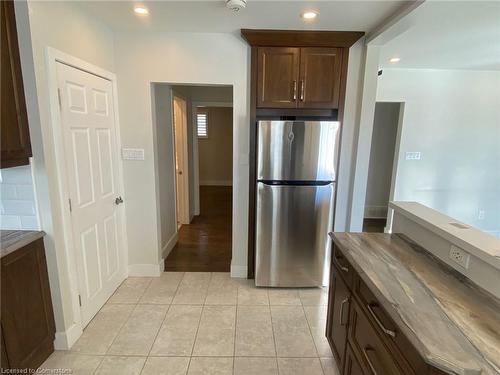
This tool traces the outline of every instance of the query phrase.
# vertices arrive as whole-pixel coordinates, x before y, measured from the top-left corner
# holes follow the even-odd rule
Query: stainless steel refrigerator
[[[257,286],[286,287],[307,287],[327,285],[331,244],[327,234],[333,229],[334,200],[337,174],[336,168],[339,151],[339,123],[332,121],[258,121],[256,232],[256,259],[255,282]]]

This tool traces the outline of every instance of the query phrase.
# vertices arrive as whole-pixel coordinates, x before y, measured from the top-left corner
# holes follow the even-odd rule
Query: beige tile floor
[[[253,280],[231,279],[228,273],[194,273],[168,272],[157,278],[127,278],[86,328],[83,334],[70,351],[57,351],[42,365],[42,369],[71,369],[73,375],[197,375],[224,374],[247,375],[339,375],[325,336],[327,291],[323,289],[275,289],[255,288]]]

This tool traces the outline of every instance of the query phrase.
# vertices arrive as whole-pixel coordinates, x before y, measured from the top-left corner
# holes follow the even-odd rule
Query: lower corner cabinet
[[[7,369],[23,370],[29,374],[29,370],[37,369],[54,350],[53,342],[55,335],[55,328],[43,239],[40,238],[6,255],[1,258],[1,363],[2,373]]]

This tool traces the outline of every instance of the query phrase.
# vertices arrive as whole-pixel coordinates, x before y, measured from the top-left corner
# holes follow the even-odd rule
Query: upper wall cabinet
[[[1,168],[6,168],[30,164],[28,157],[32,156],[25,99],[21,69],[17,34],[13,1],[0,1],[1,37],[1,126],[0,164]]]
[[[315,109],[332,108],[337,109],[339,104],[342,52],[340,48],[317,48],[313,47],[305,48],[264,47],[258,47],[258,65],[257,106],[261,108],[310,108]]]

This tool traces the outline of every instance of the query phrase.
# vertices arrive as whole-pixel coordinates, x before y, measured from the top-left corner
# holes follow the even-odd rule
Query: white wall
[[[40,226],[47,234],[44,240],[46,250],[50,284],[56,325],[56,348],[66,348],[81,333],[77,296],[73,288],[75,284],[74,273],[69,266],[66,246],[63,237],[60,211],[67,208],[59,206],[59,187],[55,181],[55,159],[52,137],[52,127],[50,119],[45,55],[46,47],[50,46],[108,70],[113,70],[113,36],[110,30],[94,18],[81,11],[77,4],[68,2],[59,2],[15,1],[16,17],[20,42],[20,49],[23,78],[25,87],[33,157],[33,172],[40,217]]]
[[[154,98],[153,107],[154,135],[155,133],[156,147],[155,168],[158,172],[156,175],[156,196],[159,203],[157,221],[159,236],[159,245],[164,257],[165,257],[175,244],[177,235],[176,218],[175,214],[176,208],[176,195],[174,157],[174,150],[172,120],[172,86],[165,84],[154,84],[152,87]]]
[[[7,230],[35,230],[39,229],[37,210],[34,189],[31,165],[0,170],[0,229]]]
[[[115,38],[115,58],[118,81],[121,133],[124,146],[144,148],[146,161],[139,163],[125,163],[124,167],[127,202],[127,218],[129,253],[129,264],[155,264],[161,261],[161,252],[158,248],[156,207],[154,152],[151,106],[151,96],[150,83],[154,82],[233,85],[234,91],[234,107],[233,120],[236,125],[233,141],[233,148],[239,151],[233,155],[233,174],[235,183],[233,199],[233,268],[246,270],[247,238],[248,176],[248,128],[249,124],[248,75],[248,46],[238,37],[228,34],[166,33],[116,33]]]
[[[395,148],[396,137],[399,119],[400,103],[394,103],[378,102],[375,106],[375,111],[371,146],[365,207],[365,218],[385,218],[387,215]]]
[[[232,186],[232,135],[233,131],[232,116],[232,108],[222,107],[207,107],[202,109],[208,113],[208,138],[198,138],[199,177],[200,185],[219,185]]]
[[[406,102],[402,127],[401,146],[394,199],[400,201],[416,201],[482,230],[494,234],[500,231],[500,72],[473,71],[385,69],[378,83],[377,101],[397,101]],[[421,151],[421,161],[405,161],[405,152]],[[484,210],[484,219],[479,219],[479,210]]]

